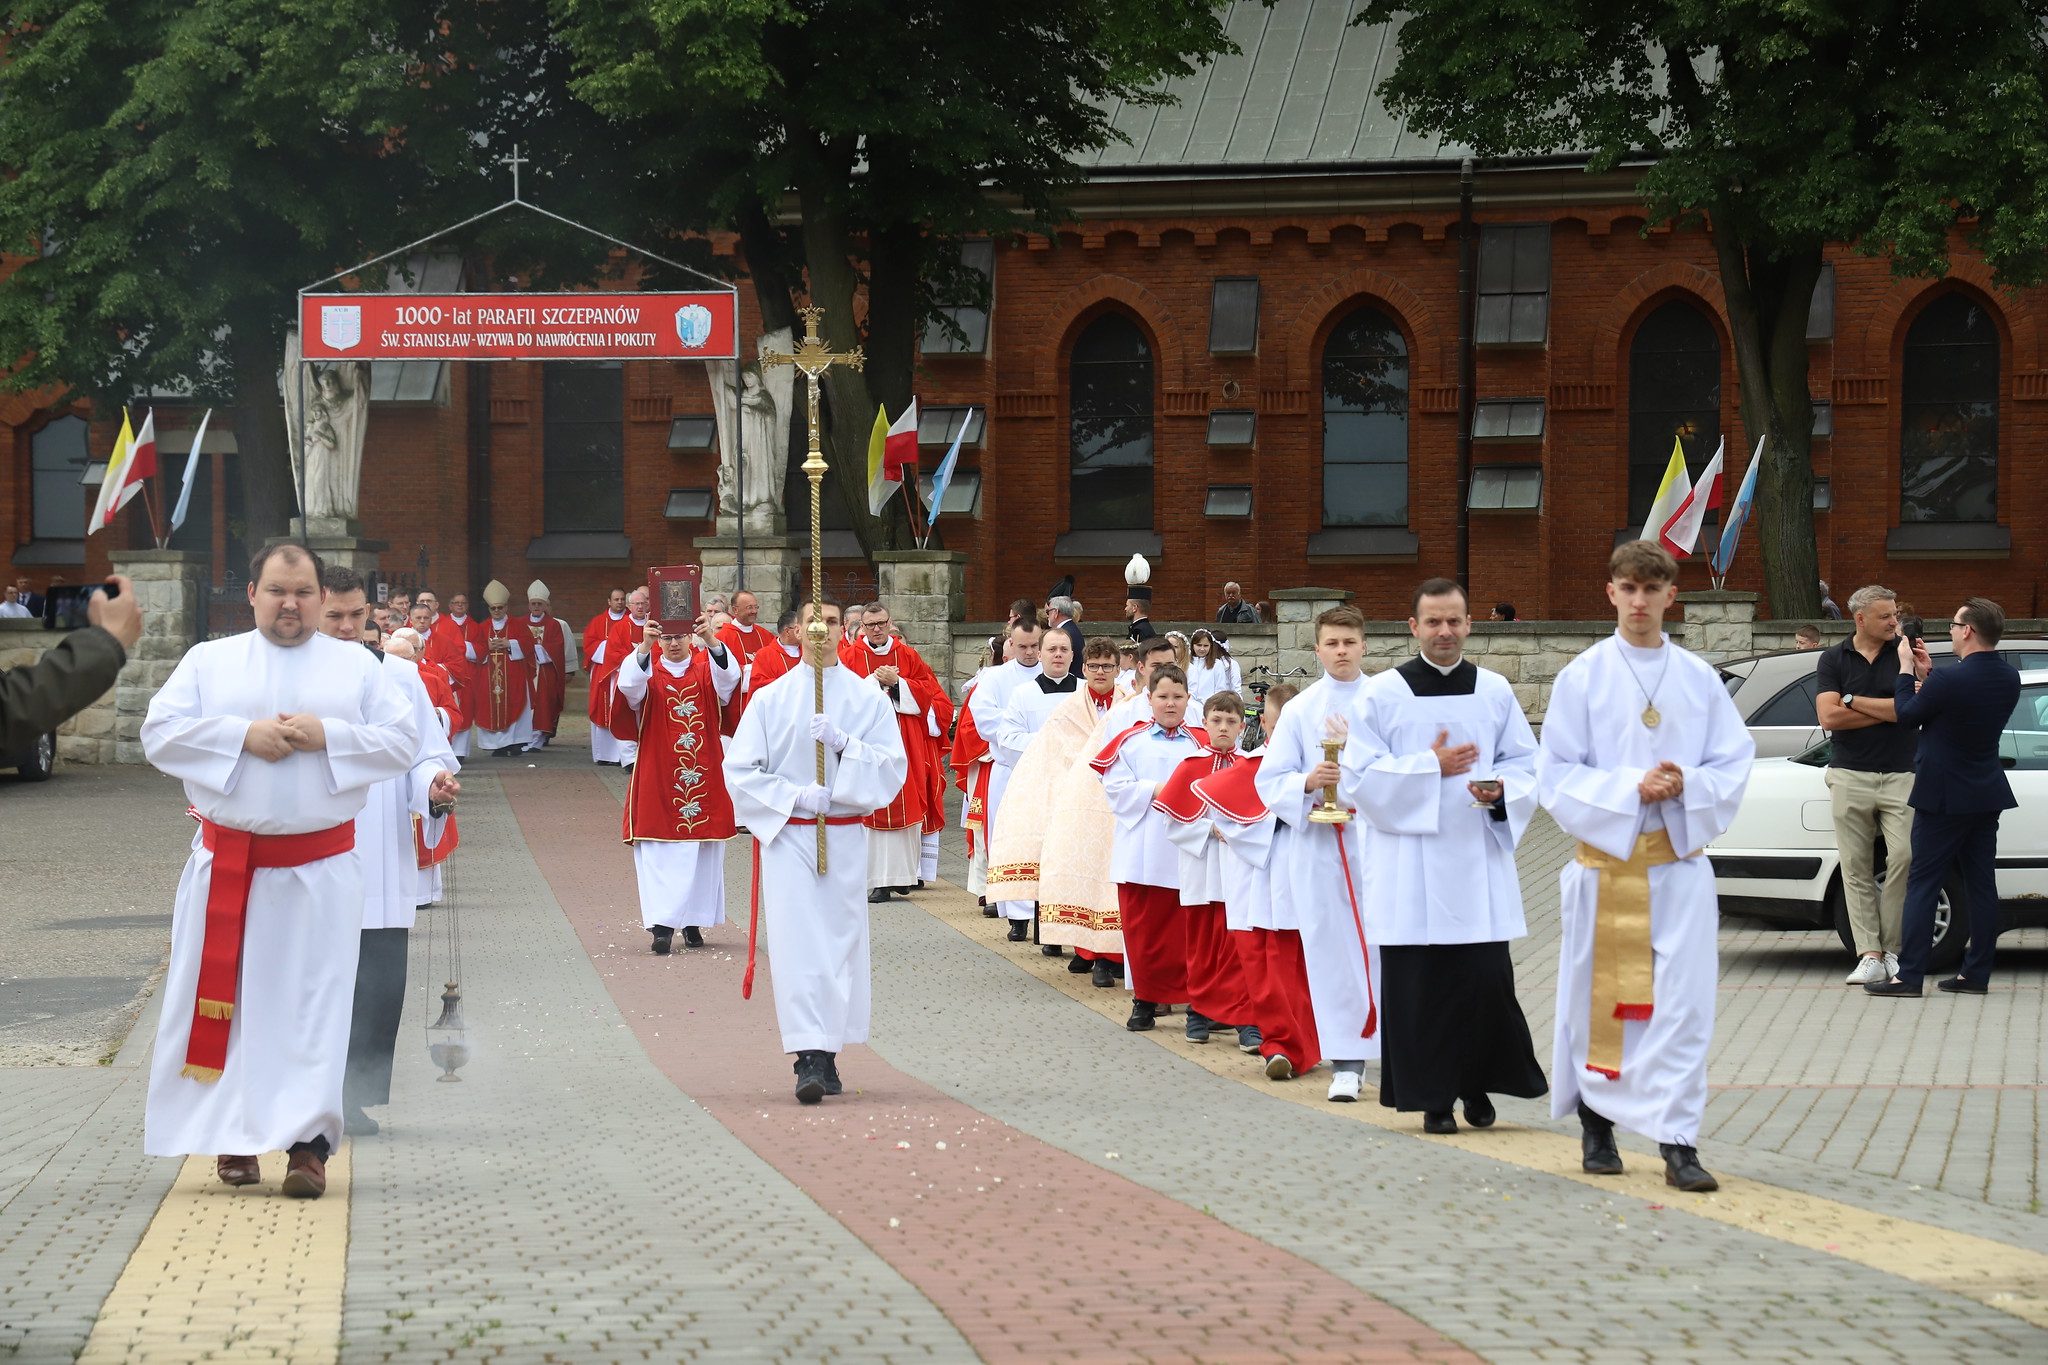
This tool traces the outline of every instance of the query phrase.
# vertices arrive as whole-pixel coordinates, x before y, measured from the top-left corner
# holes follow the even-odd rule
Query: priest
[[[1561,939],[1553,1059],[1553,1117],[1577,1112],[1582,1124],[1582,1167],[1591,1174],[1619,1174],[1623,1166],[1612,1134],[1616,1123],[1659,1143],[1668,1184],[1687,1191],[1714,1190],[1718,1184],[1698,1159],[1717,986],[1719,909],[1714,874],[1704,850],[1738,813],[1755,746],[1716,669],[1670,640],[1660,626],[1676,595],[1677,564],[1663,546],[1647,540],[1623,544],[1612,553],[1607,594],[1616,611],[1617,630],[1560,670],[1545,718],[1538,761],[1539,798],[1561,828],[1578,841],[1577,854],[1560,872]]]
[[[452,752],[459,758],[468,752],[472,722],[466,708],[469,702],[460,681],[443,660],[436,657],[432,628],[434,612],[429,602],[415,602],[410,609],[410,628],[419,639],[414,655],[423,680],[438,709],[442,710]]]
[[[343,1132],[352,1136],[375,1135],[381,1126],[363,1110],[389,1103],[389,1089],[406,988],[410,931],[416,920],[420,884],[414,824],[438,808],[452,807],[459,794],[459,764],[447,742],[446,732],[418,669],[409,658],[416,635],[408,629],[395,633],[380,660],[392,686],[407,699],[418,734],[416,758],[408,773],[373,784],[356,822],[356,846],[363,873],[362,925],[343,1092]],[[344,566],[329,566],[322,575],[324,593],[319,628],[322,635],[349,643],[361,642],[369,610],[365,584],[359,574]]]
[[[637,622],[628,610],[629,595],[625,589],[614,587],[608,595],[606,611],[593,618],[585,628],[583,644],[585,670],[588,680],[587,714],[591,724],[591,743],[593,762],[603,766],[619,766],[623,760],[621,744],[612,730],[612,707],[615,694],[611,678],[644,634],[645,612]]]
[[[1380,949],[1384,1032],[1379,1104],[1423,1116],[1426,1133],[1457,1133],[1453,1104],[1462,1103],[1467,1125],[1486,1129],[1496,1120],[1492,1094],[1536,1098],[1547,1088],[1516,993],[1510,942],[1527,934],[1514,851],[1535,807],[1535,740],[1507,679],[1462,657],[1471,628],[1468,599],[1456,581],[1433,577],[1415,590],[1408,624],[1421,652],[1366,683],[1364,708],[1343,752],[1339,802],[1357,810],[1370,876],[1365,894],[1366,937]]]
[[[1081,675],[1085,684],[1050,696],[1054,703],[1046,709],[1014,769],[1005,796],[1015,794],[1010,815],[999,822],[990,843],[991,877],[1006,895],[1039,906],[1041,946],[1048,956],[1061,956],[1066,937],[1056,937],[1041,905],[1042,871],[1048,833],[1067,778],[1077,765],[1092,778],[1085,761],[1106,744],[1104,717],[1117,696],[1114,683],[1116,651],[1111,641],[1098,637],[1087,642]],[[1092,973],[1097,952],[1078,946],[1068,971],[1078,974]],[[1107,882],[1107,850],[1110,826],[1104,827],[1102,877]],[[1107,819],[1109,814],[1098,784],[1088,780]],[[1029,699],[1031,689],[1020,689],[1013,704]],[[1110,960],[1102,968],[1109,985]]]
[[[254,631],[192,646],[151,701],[140,734],[144,754],[159,770],[179,779],[200,823],[178,891],[145,1114],[144,1151],[156,1156],[216,1153],[219,1179],[236,1186],[259,1181],[258,1154],[286,1149],[285,1194],[315,1198],[326,1189],[325,1161],[342,1136],[342,1097],[363,914],[364,883],[355,823],[374,784],[411,773],[420,749],[413,707],[371,651],[318,634],[322,564],[309,550],[289,542],[272,544],[255,555],[248,588]]]
[[[968,794],[971,811],[978,812],[983,835],[970,862],[968,889],[982,899],[984,913],[993,919],[1001,913],[987,898],[988,832],[992,830],[1015,759],[997,744],[1003,716],[1014,691],[1039,673],[1040,628],[1029,618],[1012,625],[1005,640],[1006,661],[978,675],[966,705],[981,747]]]
[[[845,1046],[867,1040],[871,1006],[865,817],[896,798],[908,769],[900,728],[882,690],[840,665],[841,624],[839,604],[827,599],[822,608],[804,603],[799,630],[817,619],[822,629],[806,636],[805,660],[752,698],[722,765],[737,817],[756,840],[755,907],[765,907],[775,1001],[783,1048],[795,1055],[796,1097],[810,1105],[842,1089],[835,1057]],[[824,669],[824,709],[815,708],[816,672]],[[825,826],[827,861],[820,868],[818,828]],[[818,746],[825,749],[825,780],[817,780]],[[752,937],[746,988],[752,989]]]
[[[893,634],[889,607],[878,601],[865,606],[860,636],[842,641],[840,662],[857,676],[868,678],[888,701],[896,718],[908,766],[903,786],[885,806],[868,816],[869,902],[878,904],[918,889],[922,841],[933,795],[931,735],[941,733],[940,706],[951,709],[940,682],[916,650]]]
[[[438,599],[433,592],[422,589],[414,600],[411,618],[415,628],[423,633],[427,659],[444,670],[453,684],[467,724],[455,731],[450,745],[458,757],[468,757],[472,736],[472,726],[481,698],[465,631],[439,609]]]
[[[775,650],[778,644],[777,632],[759,623],[759,599],[752,591],[742,588],[732,595],[730,618],[722,623],[718,630],[718,638],[739,662],[742,672],[741,687],[727,707],[724,719],[725,731],[729,734],[736,725],[751,689],[755,656],[766,650]],[[772,681],[772,675],[762,682]]]
[[[1072,642],[1065,632],[1052,630],[1043,634],[1039,654],[1040,672],[1012,690],[1010,701],[1003,713],[993,742],[1012,778],[1038,733],[1056,708],[1076,694],[1081,678],[1073,671]],[[1015,808],[1007,821],[998,813],[987,872],[987,887],[1000,916],[1009,920],[1008,940],[1021,943],[1030,937],[1036,910],[1035,897],[1022,895],[1018,888],[1037,879],[1036,859],[1026,864],[1006,864],[993,854],[994,839],[1010,825],[1042,826],[1047,810],[1043,806]],[[1062,956],[1060,945],[1045,944],[1046,956]],[[1006,796],[1014,780],[1003,783]]]
[[[509,618],[509,589],[494,579],[485,588],[483,596],[491,615],[483,630],[482,700],[476,728],[476,743],[485,751],[501,758],[525,753],[534,741],[532,700],[534,641],[523,622]]]
[[[1379,955],[1364,928],[1365,865],[1357,820],[1327,823],[1310,818],[1326,792],[1340,782],[1339,764],[1327,755],[1325,741],[1342,747],[1363,706],[1364,616],[1346,604],[1323,612],[1316,620],[1315,651],[1324,674],[1286,705],[1266,750],[1256,781],[1257,794],[1277,820],[1270,863],[1274,904],[1290,904],[1297,917],[1320,1049],[1334,1069],[1327,1099],[1341,1104],[1358,1101],[1366,1061],[1381,1056],[1378,998]]]
[[[557,731],[565,700],[567,671],[566,637],[562,622],[552,615],[550,590],[543,581],[536,579],[528,587],[529,616],[524,623],[526,633],[532,640],[532,725],[534,736],[530,749],[544,749]]]
[[[651,933],[653,953],[669,955],[675,930],[681,928],[687,946],[703,946],[701,929],[725,923],[724,845],[736,832],[731,799],[726,789],[719,721],[722,706],[738,691],[742,672],[736,656],[718,639],[707,616],[700,616],[689,633],[650,621],[637,648],[616,673],[619,698],[635,717],[639,757],[631,773],[623,815],[623,837],[633,850],[643,925]]]

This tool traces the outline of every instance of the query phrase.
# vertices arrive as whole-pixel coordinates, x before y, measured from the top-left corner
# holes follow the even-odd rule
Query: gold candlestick
[[[825,310],[814,306],[798,310],[805,323],[805,335],[793,353],[768,353],[761,356],[762,365],[794,365],[806,379],[809,432],[807,458],[801,467],[809,482],[812,550],[811,563],[813,615],[805,630],[814,669],[814,706],[816,714],[824,714],[824,672],[829,662],[829,629],[822,616],[823,543],[821,509],[821,486],[828,467],[822,453],[819,424],[819,380],[824,371],[836,363],[860,371],[864,369],[864,351],[857,346],[851,353],[830,353],[819,335],[819,322]],[[817,871],[824,873],[827,867],[827,819],[821,814],[817,824]],[[826,776],[826,751],[822,741],[816,747],[816,781],[823,786]]]
[[[1337,786],[1334,782],[1325,786],[1323,803],[1311,811],[1309,818],[1313,823],[1340,824],[1351,822],[1352,814],[1337,803]],[[1320,743],[1328,763],[1336,764],[1346,741],[1326,739]]]

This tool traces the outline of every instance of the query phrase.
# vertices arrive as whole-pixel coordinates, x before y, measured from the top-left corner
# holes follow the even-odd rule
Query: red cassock
[[[971,683],[966,689],[958,710],[958,722],[949,753],[954,783],[963,793],[963,825],[970,854],[974,853],[977,833],[984,833],[986,800],[991,764],[979,761],[990,752],[990,745],[977,731],[970,705],[975,688]]]
[[[550,662],[540,663],[538,652],[528,649],[533,675],[532,696],[534,731],[551,735],[557,730],[566,692],[566,670],[564,633],[560,622],[549,615],[536,623],[529,617],[524,623],[530,636],[545,650]]]
[[[494,623],[483,626],[482,707],[477,717],[482,729],[503,733],[514,727],[531,701],[533,638],[524,621],[508,619],[501,625]],[[523,659],[514,659],[508,645],[516,641]]]
[[[717,632],[718,640],[739,659],[743,672],[743,681],[723,709],[722,724],[725,733],[730,734],[735,731],[748,699],[750,678],[744,671],[754,660],[756,654],[780,653],[778,640],[774,630],[758,625],[745,629],[735,620],[728,620]]]
[[[922,831],[929,836],[943,830],[945,817],[945,789],[948,781],[945,764],[954,712],[953,704],[942,686],[938,690],[934,710],[936,718],[937,734],[931,734],[929,726],[925,727],[925,740],[929,757],[927,783],[928,803]]]
[[[452,736],[470,728],[471,723],[455,690],[451,676],[445,666],[423,658],[418,665],[422,680],[433,706],[446,713],[448,734]]]
[[[637,717],[637,729],[620,737],[637,739],[640,745],[623,813],[623,839],[629,843],[637,839],[672,842],[727,839],[737,833],[733,808],[722,774],[722,744],[718,723],[720,708],[707,650],[693,648],[688,668],[680,679],[664,668],[658,655],[652,658],[647,693]],[[633,715],[622,701],[618,710]]]
[[[753,672],[745,687],[748,693],[759,690],[786,673],[793,670],[797,662],[778,642],[774,647],[758,651],[753,658]]]
[[[898,707],[896,718],[909,765],[905,781],[893,802],[862,821],[870,829],[893,830],[927,827],[935,787],[932,770],[935,755],[931,743],[927,715],[946,700],[943,687],[916,650],[900,639],[892,639],[886,652],[873,649],[864,638],[841,643],[840,662],[859,676],[870,677],[880,668],[895,665],[899,674],[898,688],[907,688],[915,706],[915,714],[903,714]],[[937,818],[943,819],[942,805]]]
[[[481,675],[467,655],[468,637],[463,627],[445,613],[437,616],[430,629],[425,654],[425,659],[439,664],[446,670],[461,701],[464,713],[474,719],[479,712]]]
[[[584,632],[584,659],[590,686],[587,708],[587,716],[594,725],[612,727],[615,697],[612,676],[628,655],[636,650],[644,631],[644,623],[635,623],[629,613],[614,620],[607,610],[594,618]],[[617,707],[626,714],[626,719],[630,723],[630,708]],[[603,660],[596,659],[601,645]]]

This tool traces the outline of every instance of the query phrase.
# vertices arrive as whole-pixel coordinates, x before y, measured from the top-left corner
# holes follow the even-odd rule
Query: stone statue
[[[771,535],[781,530],[794,372],[789,366],[774,367],[765,378],[758,362],[738,369],[733,361],[707,361],[706,366],[717,427],[720,457],[717,478],[720,532],[728,535],[742,520],[748,531]],[[794,338],[787,328],[760,337],[757,348],[760,353],[791,350]],[[742,463],[744,467],[744,510],[739,487]],[[740,391],[734,390],[736,372]]]
[[[370,400],[370,363],[356,360],[302,367],[297,333],[288,335],[282,397],[293,454],[292,468],[301,508],[310,530],[313,521],[347,522],[357,517],[361,466]]]

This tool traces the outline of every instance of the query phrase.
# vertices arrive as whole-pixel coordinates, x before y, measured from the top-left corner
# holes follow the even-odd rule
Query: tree
[[[2038,283],[2048,269],[2048,102],[2048,0],[1820,0],[1547,0],[1375,0],[1358,22],[1404,22],[1397,68],[1381,88],[1390,108],[1487,156],[1583,150],[1596,173],[1643,152],[1654,158],[1640,185],[1652,220],[1704,220],[1711,230],[1727,304],[1747,432],[1770,438],[1757,509],[1771,608],[1779,617],[1819,615],[1813,520],[1806,320],[1826,244],[1887,256],[1897,275],[1941,276],[1948,268],[1950,234],[1959,224],[2008,289]]]
[[[828,372],[826,443],[844,510],[867,552],[909,545],[908,517],[894,505],[880,518],[869,516],[861,471],[877,405],[899,412],[911,399],[919,337],[938,304],[980,284],[957,269],[957,241],[1058,220],[1058,194],[1082,178],[1073,158],[1115,138],[1105,110],[1112,98],[1160,103],[1159,83],[1232,46],[1220,27],[1219,0],[1045,0],[1023,7],[960,0],[556,0],[562,33],[585,66],[578,92],[613,118],[633,121],[677,191],[663,222],[672,228],[737,230],[767,329],[792,325],[798,295],[826,308],[823,334],[835,351],[865,345],[867,370]]]
[[[284,340],[297,288],[499,202],[507,176],[488,160],[518,138],[565,194],[581,199],[579,174],[631,191],[604,121],[566,94],[567,65],[545,30],[546,0],[127,0],[46,0],[13,4],[4,21],[6,59],[0,72],[0,212],[0,247],[19,261],[0,289],[0,351],[22,358],[5,382],[18,390],[52,385],[112,406],[165,388],[232,405],[251,541],[284,533],[294,503],[279,387]],[[547,262],[558,276],[588,275],[602,258],[570,234],[496,219],[453,246],[503,270],[524,259]]]

